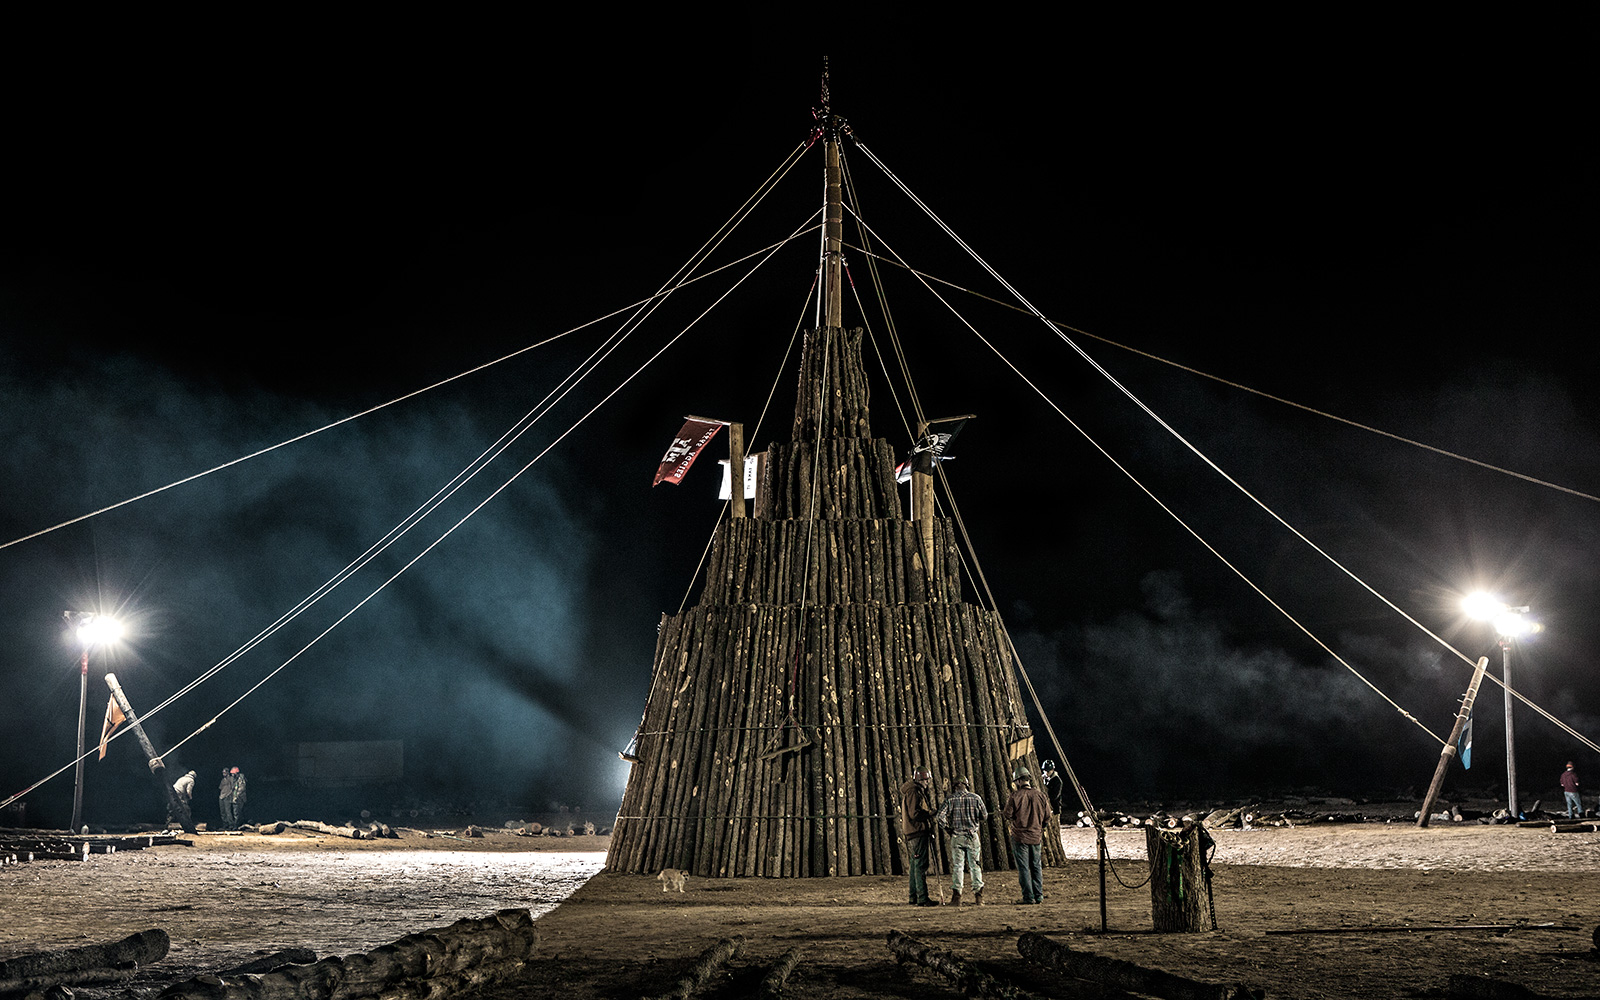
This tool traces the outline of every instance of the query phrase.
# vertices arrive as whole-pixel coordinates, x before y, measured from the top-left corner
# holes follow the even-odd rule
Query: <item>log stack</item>
[[[898,814],[898,789],[917,765],[930,768],[941,791],[963,776],[997,815],[1018,767],[1040,774],[1009,648],[997,616],[963,600],[954,532],[948,518],[934,519],[931,566],[916,521],[902,517],[891,444],[871,436],[859,330],[828,329],[808,333],[791,442],[769,445],[752,517],[726,519],[718,527],[698,604],[660,623],[651,689],[607,863],[613,871],[648,873],[675,867],[699,876],[822,876],[902,873],[905,869]],[[984,829],[985,866],[1008,867],[1014,864],[997,816]],[[1047,837],[1045,863],[1063,864],[1060,842]]]

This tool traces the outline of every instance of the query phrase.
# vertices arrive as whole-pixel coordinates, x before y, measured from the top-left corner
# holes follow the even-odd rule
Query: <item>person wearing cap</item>
[[[950,833],[950,847],[952,890],[951,905],[960,905],[965,873],[970,869],[975,902],[983,906],[984,881],[981,860],[980,825],[988,820],[988,810],[981,797],[972,792],[966,779],[958,778],[953,783],[954,791],[935,814],[934,823]]]
[[[1583,809],[1579,787],[1579,782],[1574,763],[1569,760],[1560,778],[1560,784],[1563,789],[1567,810],[1567,816],[1570,819],[1582,817]]]
[[[1041,852],[1046,823],[1051,817],[1050,805],[1043,793],[1034,788],[1031,775],[1024,771],[1015,777],[1016,786],[1001,812],[1007,823],[1022,896],[1021,904],[1038,904],[1043,902],[1042,861]]]
[[[233,779],[233,791],[232,795],[233,807],[232,814],[233,828],[237,829],[244,824],[243,814],[246,801],[246,779],[239,767],[233,767],[230,772]]]
[[[938,906],[938,901],[931,900],[927,892],[926,877],[929,855],[929,845],[933,832],[934,809],[931,790],[931,774],[927,769],[919,767],[913,770],[912,778],[901,785],[900,792],[902,837],[906,846],[910,901],[911,905],[926,906]]]
[[[173,783],[174,798],[169,806],[168,823],[176,823],[186,828],[191,824],[190,815],[191,805],[196,779],[196,771],[190,770]]]
[[[1052,813],[1058,817],[1061,813],[1062,791],[1062,782],[1053,761],[1047,760],[1041,764],[1043,792],[1047,796]]]

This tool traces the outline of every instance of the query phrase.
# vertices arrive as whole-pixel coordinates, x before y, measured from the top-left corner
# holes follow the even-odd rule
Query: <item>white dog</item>
[[[689,873],[676,869],[669,868],[661,871],[657,877],[662,884],[662,890],[665,894],[670,889],[675,889],[680,893],[685,892],[685,884]]]

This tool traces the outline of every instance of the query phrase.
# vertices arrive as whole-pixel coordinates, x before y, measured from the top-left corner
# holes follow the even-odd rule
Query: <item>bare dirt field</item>
[[[792,947],[802,952],[785,997],[959,997],[949,982],[921,968],[899,966],[884,942],[891,929],[902,931],[975,962],[1037,996],[1076,995],[1070,986],[1020,959],[1018,935],[1035,930],[1078,949],[1208,981],[1248,983],[1275,997],[1442,997],[1450,974],[1482,975],[1557,997],[1600,996],[1600,963],[1591,959],[1592,933],[1600,916],[1600,835],[1454,823],[1420,831],[1406,822],[1219,831],[1214,883],[1217,932],[1152,934],[1148,889],[1134,888],[1146,875],[1142,832],[1113,830],[1107,839],[1116,871],[1108,878],[1108,933],[1101,934],[1093,831],[1066,829],[1069,866],[1046,871],[1046,904],[1021,907],[1012,873],[990,873],[984,906],[910,908],[903,878],[690,880],[685,894],[665,893],[653,876],[594,874],[603,864],[604,838],[521,838],[499,833],[474,841],[414,837],[368,842],[298,836],[196,835],[192,847],[173,846],[67,862],[39,862],[0,869],[0,956],[106,941],[155,926],[167,930],[173,941],[170,955],[118,990],[79,990],[82,997],[152,996],[165,984],[288,947],[307,947],[324,956],[367,950],[411,932],[508,907],[530,907],[538,918],[540,950],[522,978],[481,997],[638,997],[665,994],[698,954],[723,937],[741,936],[742,950],[705,996],[750,996],[767,968]]]

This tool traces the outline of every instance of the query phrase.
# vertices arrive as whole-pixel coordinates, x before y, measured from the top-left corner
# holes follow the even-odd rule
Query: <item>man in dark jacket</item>
[[[1042,904],[1043,889],[1042,876],[1042,842],[1046,826],[1051,820],[1050,804],[1043,793],[1033,788],[1031,776],[1024,772],[1016,777],[1017,787],[1006,802],[1002,812],[1009,829],[1012,851],[1016,863],[1023,904]]]
[[[911,779],[901,786],[900,793],[902,833],[907,852],[910,886],[910,901],[911,905],[930,906],[940,905],[928,896],[926,881],[930,841],[932,836],[934,809],[931,796],[931,775],[925,768],[916,768]]]
[[[234,828],[235,823],[233,802],[234,798],[234,772],[224,768],[222,775],[221,782],[219,786],[219,811],[220,817],[219,830],[230,830]]]
[[[1053,813],[1060,817],[1062,804],[1062,782],[1053,761],[1048,760],[1042,763],[1042,775],[1043,791],[1046,795]]]

